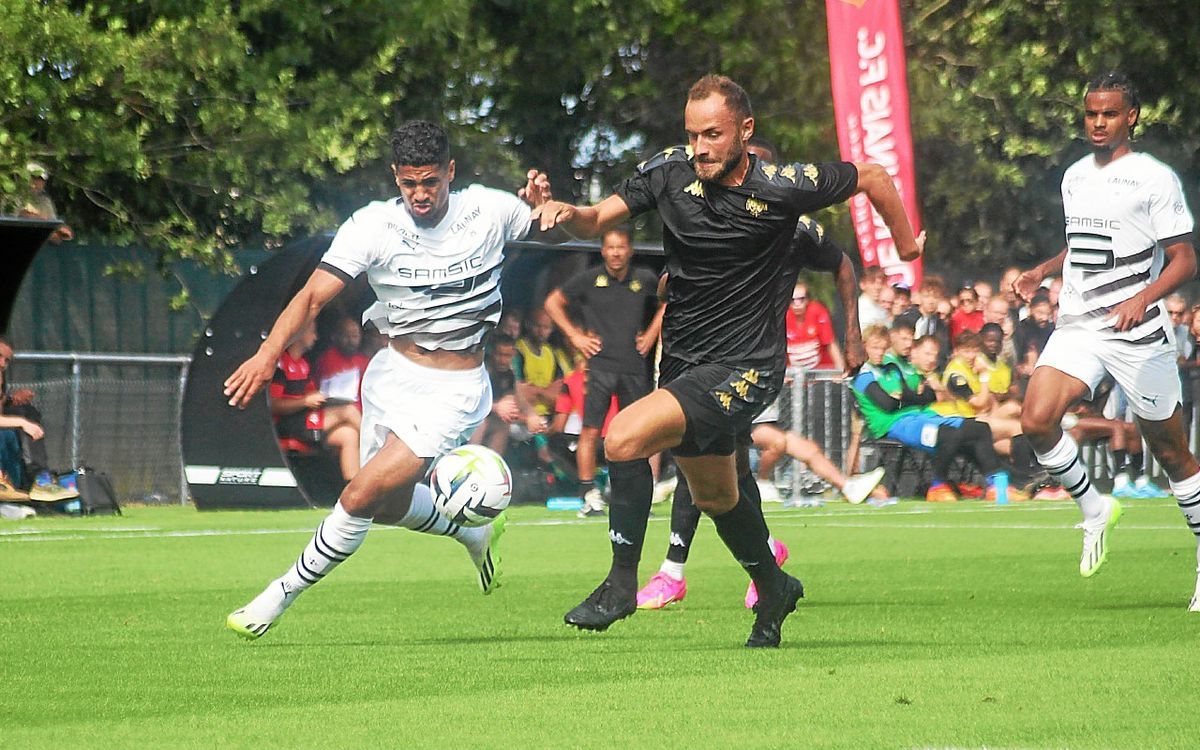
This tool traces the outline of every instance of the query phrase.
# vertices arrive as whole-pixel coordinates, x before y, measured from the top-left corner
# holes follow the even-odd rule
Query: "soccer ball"
[[[463,445],[439,457],[432,468],[429,481],[435,506],[442,515],[452,522],[467,527],[483,526],[492,522],[509,505],[513,483],[510,470],[503,458],[491,449],[476,445]]]

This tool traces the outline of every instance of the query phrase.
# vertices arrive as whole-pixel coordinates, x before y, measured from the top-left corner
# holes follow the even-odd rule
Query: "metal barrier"
[[[789,370],[790,384],[785,386],[780,396],[780,426],[814,440],[829,459],[848,475],[858,470],[847,465],[851,439],[851,417],[853,410],[853,396],[842,372],[835,370],[797,370]],[[1081,446],[1081,455],[1094,481],[1107,491],[1113,479],[1113,455],[1107,444],[1086,443]],[[814,477],[804,468],[793,468],[793,461],[781,461],[775,471],[776,484],[786,493],[790,489],[792,498],[801,495],[805,486],[814,483]],[[1155,461],[1143,439],[1144,473],[1162,483],[1166,481],[1161,466]],[[1192,420],[1189,432],[1190,447],[1195,455],[1200,443],[1200,417]]]
[[[9,389],[30,388],[36,395],[34,404],[41,412],[47,450],[52,467],[63,468],[90,465],[111,475],[120,500],[154,503],[189,502],[180,446],[180,408],[191,357],[184,355],[87,354],[70,352],[22,352],[15,355]]]
[[[782,390],[779,399],[779,426],[813,440],[835,465],[844,466],[850,446],[851,428],[852,397],[841,370],[819,370],[789,369],[789,380]],[[790,460],[785,460],[776,465],[775,482],[785,494],[793,498],[810,493],[805,490],[820,482],[807,468]]]

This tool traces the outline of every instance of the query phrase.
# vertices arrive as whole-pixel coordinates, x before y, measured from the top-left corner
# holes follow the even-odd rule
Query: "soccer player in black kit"
[[[656,209],[663,221],[668,280],[659,389],[619,413],[610,426],[605,445],[614,495],[608,515],[614,562],[607,577],[596,590],[564,617],[569,625],[599,631],[636,611],[637,572],[653,488],[647,457],[670,448],[692,489],[693,503],[712,518],[720,537],[756,584],[760,597],[747,647],[778,647],[783,620],[793,611],[804,587],[775,563],[753,481],[739,481],[734,458],[735,439],[777,395],[783,382],[786,354],[782,296],[791,294],[791,280],[784,272],[799,216],[845,200],[858,191],[866,194],[891,231],[900,258],[911,260],[921,253],[892,180],[879,165],[847,163],[764,165],[744,149],[755,128],[749,98],[741,87],[727,77],[709,75],[690,88],[684,117],[689,146],[666,149],[647,161],[609,197],[592,207],[578,207],[551,200],[534,211],[544,231],[558,225],[577,237],[593,237],[635,215]]]

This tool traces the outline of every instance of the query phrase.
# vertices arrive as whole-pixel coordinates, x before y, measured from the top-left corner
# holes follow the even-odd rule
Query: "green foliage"
[[[930,262],[944,267],[964,261],[992,267],[1047,257],[1063,246],[1059,184],[1064,168],[1088,152],[1082,140],[1082,102],[1087,80],[1108,68],[1124,68],[1140,86],[1143,106],[1139,148],[1149,151],[1181,171],[1194,199],[1197,172],[1194,153],[1200,145],[1200,129],[1195,118],[1200,87],[1194,77],[1180,76],[1178,71],[1195,69],[1200,59],[1189,33],[1200,21],[1200,6],[1190,2],[1100,4],[1076,0],[1040,4],[1009,0],[909,1],[903,3],[920,193],[933,250]]]
[[[688,86],[705,72],[723,72],[744,83],[755,105],[759,131],[778,143],[787,159],[836,159],[823,4],[768,0],[639,0],[449,0],[437,3],[331,0],[324,2],[47,2],[12,0],[0,20],[0,43],[10,64],[0,70],[0,193],[11,196],[23,190],[25,160],[35,157],[54,169],[49,191],[81,237],[152,247],[166,263],[187,256],[228,272],[235,247],[276,245],[292,237],[330,228],[365,200],[394,194],[386,168],[387,133],[399,120],[419,116],[449,122],[462,180],[516,186],[529,165],[547,170],[559,196],[586,200],[608,191],[644,153],[682,140],[682,107]],[[1125,66],[1143,89],[1142,146],[1180,170],[1190,190],[1200,173],[1199,82],[1180,72],[1200,69],[1200,55],[1188,32],[1200,26],[1200,6],[1193,2],[1101,4],[1079,0],[903,0],[921,205],[935,267],[965,261],[990,267],[1047,255],[1061,245],[1057,185],[1063,167],[1087,151],[1077,135],[1084,80],[1104,66]],[[853,243],[844,209],[820,217],[849,246]]]

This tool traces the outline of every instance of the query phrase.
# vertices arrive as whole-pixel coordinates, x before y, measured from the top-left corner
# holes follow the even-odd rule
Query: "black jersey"
[[[580,310],[584,329],[599,336],[603,342],[601,350],[589,360],[589,369],[613,372],[634,372],[645,368],[645,358],[636,350],[636,336],[648,326],[657,310],[657,276],[647,269],[635,266],[629,269],[623,282],[608,274],[604,266],[585,269],[570,279],[559,289],[572,305]]]
[[[786,314],[792,300],[792,293],[801,270],[810,270],[834,273],[840,266],[844,253],[834,241],[827,236],[823,227],[806,216],[800,216],[789,249],[779,273],[779,283],[771,300],[770,322],[776,324],[772,335],[777,337],[786,353]]]
[[[639,166],[636,174],[615,189],[634,216],[656,208],[664,224],[664,247],[667,258],[667,307],[663,325],[664,355],[696,364],[715,363],[781,370],[786,360],[786,343],[776,302],[794,283],[792,244],[800,215],[846,200],[857,188],[857,169],[847,163],[771,165],[750,154],[750,165],[742,185],[731,187],[699,181],[685,147],[665,150]]]

